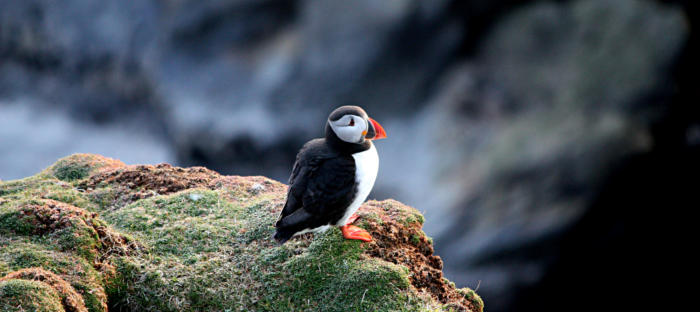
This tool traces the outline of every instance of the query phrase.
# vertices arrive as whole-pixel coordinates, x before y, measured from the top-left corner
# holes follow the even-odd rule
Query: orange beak
[[[375,140],[382,139],[387,137],[386,133],[382,126],[376,121],[373,119],[368,117],[368,119],[372,124],[374,128],[375,132],[375,136],[370,140]]]

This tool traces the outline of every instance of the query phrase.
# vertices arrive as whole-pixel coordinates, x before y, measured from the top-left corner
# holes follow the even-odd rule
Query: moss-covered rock
[[[484,308],[484,303],[480,296],[473,290],[469,288],[465,287],[465,288],[458,289],[457,291],[465,297],[471,304],[475,312],[482,312]]]
[[[80,154],[64,158],[39,174],[25,179],[0,183],[0,272],[11,289],[26,289],[27,294],[13,293],[16,301],[36,293],[58,301],[57,309],[76,309],[65,303],[67,298],[79,298],[70,302],[82,302],[87,311],[125,310],[138,311],[341,311],[354,310],[399,311],[481,311],[484,305],[475,293],[458,289],[442,276],[442,261],[433,254],[432,241],[422,231],[423,216],[414,209],[395,201],[369,202],[361,208],[359,225],[367,229],[375,239],[372,243],[345,240],[336,228],[315,236],[308,234],[280,246],[270,239],[274,222],[285,200],[286,185],[263,177],[222,176],[204,168],[177,168],[166,164],[131,166],[101,156]],[[27,269],[46,280],[66,282],[34,285],[16,277],[28,276]],[[50,287],[61,284],[62,290]]]
[[[0,278],[0,282],[14,280],[22,280],[39,281],[49,286],[56,291],[61,300],[64,309],[69,312],[88,312],[82,296],[68,283],[59,276],[41,268],[29,268],[17,271]]]
[[[55,290],[48,285],[44,283],[36,281],[15,279],[0,281],[0,311],[15,312],[25,311],[44,312],[65,312],[58,294]]]
[[[67,182],[83,179],[101,169],[108,168],[122,167],[125,164],[120,161],[92,154],[75,154],[59,160],[54,164],[45,170],[45,173],[50,175],[62,181],[69,181]]]
[[[27,268],[41,268],[58,276],[70,284],[82,298],[89,311],[107,311],[107,297],[103,286],[104,282],[103,275],[95,264],[72,252],[58,251],[51,240],[40,237],[30,237],[22,236],[16,237],[0,236],[0,277],[7,276]]]

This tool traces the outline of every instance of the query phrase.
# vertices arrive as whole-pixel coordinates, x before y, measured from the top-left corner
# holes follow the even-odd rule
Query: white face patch
[[[364,133],[368,128],[367,121],[361,117],[356,115],[348,114],[335,121],[329,120],[329,124],[336,135],[342,140],[346,142],[353,143],[362,143],[364,140]]]

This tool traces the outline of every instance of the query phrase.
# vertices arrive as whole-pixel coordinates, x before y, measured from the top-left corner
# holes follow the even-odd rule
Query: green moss
[[[381,225],[381,224],[385,223],[384,222],[380,216],[373,212],[367,214],[360,219],[360,222],[362,222],[369,219],[370,220],[374,220],[372,221],[376,222]]]
[[[41,197],[43,198],[50,199],[69,204],[77,207],[82,208],[89,210],[94,210],[95,204],[91,203],[89,199],[82,193],[73,188],[57,187],[50,187],[45,190]]]
[[[105,213],[104,218],[108,221],[124,231],[135,231],[137,237],[153,248],[154,252],[161,254],[186,255],[205,252],[218,252],[222,246],[233,244],[236,237],[232,234],[240,228],[244,220],[240,216],[240,209],[220,197],[218,192],[202,189],[196,189],[167,196],[159,196],[138,201],[116,211]]]
[[[420,236],[415,234],[411,236],[411,243],[414,245],[418,245],[420,242]]]
[[[14,279],[0,282],[0,311],[15,312],[24,311],[47,312],[61,312],[65,311],[62,305],[61,300],[57,292],[45,283],[34,281]]]
[[[71,284],[82,296],[89,311],[104,311],[102,304],[105,300],[102,277],[92,265],[92,261],[89,261],[70,252],[57,251],[56,246],[52,246],[52,241],[44,238],[20,237],[0,238],[0,276],[25,268],[40,267],[59,275]]]
[[[58,230],[51,233],[47,239],[48,241],[57,242],[61,249],[62,250],[73,251],[78,255],[90,261],[94,260],[98,255],[98,249],[102,247],[98,236],[94,228],[86,224],[81,220],[74,220],[69,221],[73,223],[67,227]]]
[[[70,184],[51,177],[40,178],[39,175],[25,179],[12,181],[4,183],[0,183],[0,197],[4,197],[6,201],[1,205],[13,206],[30,201],[38,202],[39,199],[51,199],[89,210],[94,211],[96,207],[84,193],[77,190]]]
[[[290,259],[281,263],[275,271],[284,273],[267,274],[264,279],[269,289],[262,301],[256,302],[256,308],[262,310],[285,311],[291,309],[322,311],[375,310],[384,311],[418,311],[425,305],[424,301],[406,291],[410,286],[407,268],[372,259],[363,261],[359,258],[365,246],[360,242],[344,240],[338,229],[333,229],[316,238],[304,253],[296,257],[280,256],[279,260]]]
[[[23,198],[21,200],[17,200],[0,205],[0,233],[6,235],[10,235],[10,233],[14,233],[22,235],[27,235],[33,233],[35,230],[35,225],[31,222],[36,220],[30,216],[24,216],[21,212],[21,207],[32,204],[40,204],[40,201],[28,201]]]
[[[26,202],[20,201],[18,205],[11,207],[0,209],[0,232],[5,234],[14,233],[20,235],[33,235],[38,234],[49,245],[56,245],[62,250],[69,250],[74,251],[79,255],[92,262],[97,256],[97,252],[101,245],[97,232],[90,224],[94,219],[89,216],[67,215],[72,212],[65,211],[54,217],[63,218],[59,228],[52,227],[43,223],[36,214],[27,214],[22,212],[24,207],[31,205],[42,205],[42,201],[30,201]],[[41,218],[48,218],[48,216],[44,216]]]
[[[25,179],[6,182],[0,182],[0,197],[2,197],[14,194],[20,192],[25,189],[27,184],[32,183],[29,181],[36,180],[36,179],[29,178],[25,178]]]
[[[64,181],[71,182],[83,179],[87,177],[96,170],[114,161],[97,155],[85,154],[75,154],[70,156],[62,158],[46,170],[45,169],[44,173],[55,177],[60,180]]]
[[[421,214],[415,213],[410,213],[404,218],[402,223],[405,225],[409,225],[412,223],[418,223],[422,225],[424,222],[424,218]]]
[[[19,211],[13,210],[2,212],[0,210],[0,233],[6,235],[13,232],[22,235],[27,235],[33,233],[35,230],[35,225],[30,222],[33,217],[26,217],[20,218]]]
[[[262,196],[256,200],[249,202],[243,211],[243,215],[245,219],[242,225],[244,231],[240,238],[244,239],[247,243],[258,240],[263,240],[268,241],[275,231],[274,226],[276,221],[277,215],[270,213],[269,208],[276,203],[264,196]]]
[[[55,177],[60,180],[67,181],[72,181],[82,179],[88,176],[90,169],[89,167],[85,167],[78,164],[64,163],[59,163],[57,167],[53,171]]]
[[[102,187],[104,188],[99,188],[92,191],[87,196],[90,202],[94,203],[98,211],[102,211],[111,209],[118,197],[118,196],[114,189],[107,187]]]
[[[469,288],[465,287],[465,288],[458,289],[457,291],[461,294],[471,303],[475,310],[475,312],[483,312],[484,307],[484,303],[481,297],[473,290]]]
[[[233,264],[221,259],[208,259],[185,264],[182,258],[153,256],[141,258],[121,258],[115,262],[117,266],[118,278],[109,282],[108,287],[112,308],[117,310],[123,308],[132,309],[136,311],[145,310],[170,311],[195,310],[222,310],[225,306],[229,307],[234,306],[236,300],[240,300],[240,296],[233,296],[240,287],[248,286],[241,280],[234,278],[231,269]]]
[[[105,219],[123,229],[137,232],[137,236],[151,248],[150,253],[141,257],[120,259],[117,266],[120,278],[112,281],[108,291],[118,307],[129,302],[131,309],[168,311],[185,310],[262,310],[285,311],[289,309],[335,311],[378,307],[387,310],[419,310],[426,302],[409,292],[408,271],[403,267],[376,260],[360,260],[365,245],[358,241],[346,241],[336,228],[318,237],[307,247],[303,241],[292,241],[282,246],[273,245],[270,241],[275,215],[269,212],[270,207],[278,203],[262,196],[243,203],[239,206],[222,201],[222,192],[197,189],[175,194],[142,200],[105,215]],[[322,301],[325,306],[316,306]]]
[[[107,279],[105,279],[105,291],[108,298],[110,312],[113,310],[118,311],[127,310],[125,299],[129,298],[129,291],[128,280],[137,275],[136,272],[140,271],[140,267],[124,257],[117,257],[112,259],[112,263],[115,267],[115,271],[120,273],[114,275]]]
[[[147,245],[150,252],[141,257],[121,258],[116,261],[119,277],[109,282],[108,290],[116,307],[128,302],[131,309],[153,309],[162,311],[195,310],[223,310],[227,308],[247,306],[251,304],[246,295],[248,289],[254,287],[250,282],[250,266],[256,263],[255,254],[261,250],[245,245],[254,242],[247,235],[249,227],[253,234],[261,224],[254,224],[251,220],[256,218],[243,218],[258,202],[252,202],[248,207],[241,207],[223,199],[221,192],[202,189],[195,189],[179,193],[140,200],[121,209],[104,214],[107,221],[126,231],[132,231],[135,237]]]
[[[374,200],[368,201],[367,204],[379,207],[386,212],[392,211],[393,213],[398,212],[399,214],[394,218],[409,227],[412,224],[417,223],[422,226],[425,220],[423,215],[415,209],[404,205],[393,199],[389,199],[381,202]],[[374,213],[372,213],[368,216],[376,221],[381,223],[382,219],[378,216],[374,215]]]
[[[23,209],[31,205],[44,205],[44,199],[50,199],[66,203],[84,209],[94,210],[94,206],[83,193],[79,192],[71,185],[49,176],[39,175],[24,179],[0,183],[0,190],[3,195],[0,207],[0,234],[9,235],[13,234],[22,235],[45,235],[44,239],[49,242],[50,246],[60,246],[64,250],[71,250],[91,261],[97,256],[96,251],[101,245],[94,229],[86,223],[88,221],[79,217],[71,218],[67,224],[63,224],[56,230],[50,229],[38,219],[36,215],[22,213]]]

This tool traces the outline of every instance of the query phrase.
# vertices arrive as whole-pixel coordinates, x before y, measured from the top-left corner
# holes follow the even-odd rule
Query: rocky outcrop
[[[430,311],[437,309],[455,311],[483,311],[483,303],[472,289],[457,287],[442,275],[442,259],[433,252],[432,241],[421,229],[425,218],[416,210],[393,200],[367,202],[360,210],[358,225],[367,229],[375,239],[372,243],[345,240],[336,228],[320,235],[307,234],[279,247],[271,238],[274,222],[284,203],[287,186],[263,177],[224,176],[204,168],[178,168],[166,164],[128,166],[118,161],[96,155],[78,154],[60,160],[39,174],[23,179],[0,183],[0,277],[0,295],[4,311],[96,311],[121,310],[196,311],[205,310],[306,311],[389,310]]]

